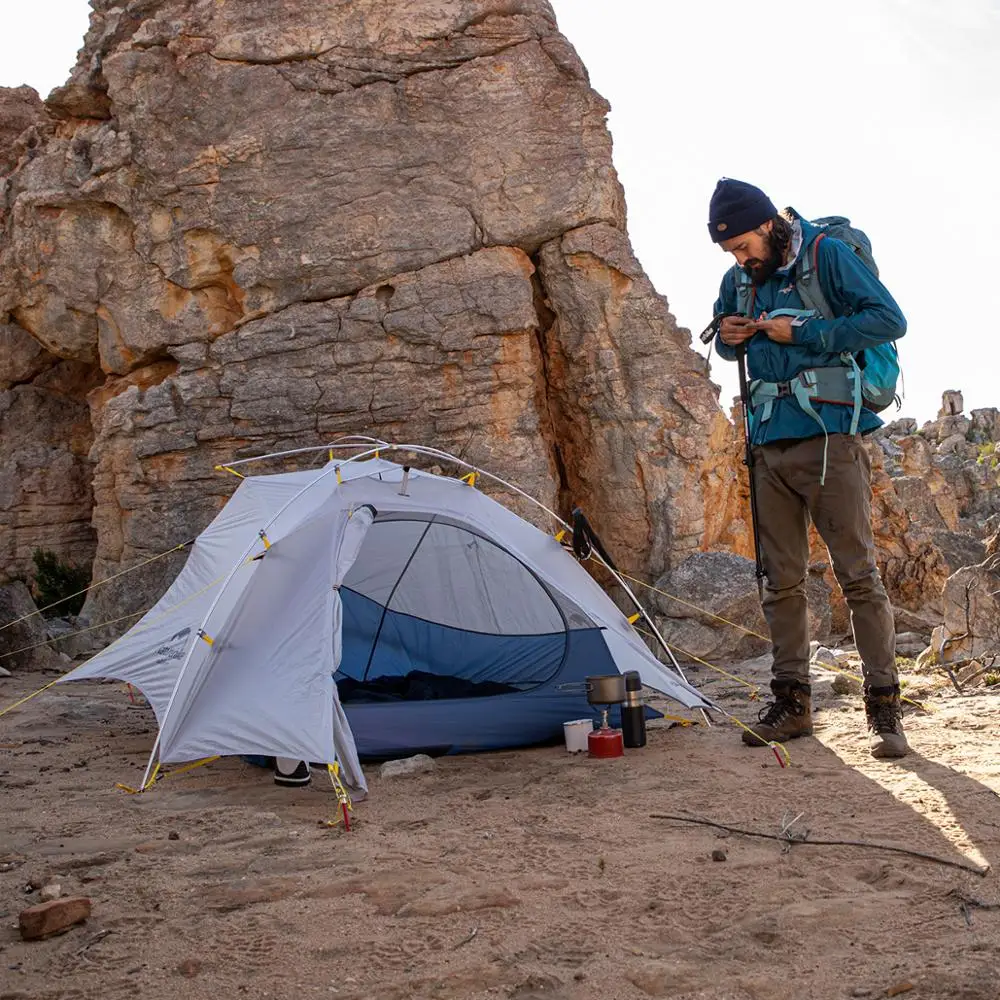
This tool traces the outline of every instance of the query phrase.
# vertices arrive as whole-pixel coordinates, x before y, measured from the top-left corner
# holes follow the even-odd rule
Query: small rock
[[[186,959],[179,963],[177,967],[177,972],[182,976],[188,978],[193,978],[199,974],[203,965],[198,959]]]
[[[177,831],[170,831],[168,834],[168,840],[173,841],[180,841],[180,836]]]
[[[907,981],[903,981],[889,988],[886,992],[886,997],[894,997],[911,991],[915,988],[913,983]]]
[[[938,625],[933,630],[931,636],[930,647],[938,663],[940,661],[948,635],[944,625]]]
[[[711,857],[714,862],[723,862],[727,860],[727,852],[721,848],[716,848],[711,852]]]
[[[838,695],[848,695],[861,693],[862,685],[860,681],[842,674],[838,674],[834,679],[831,685],[832,692]]]
[[[820,646],[812,656],[812,662],[819,665],[834,667],[838,667],[840,662],[837,654],[842,651],[834,650],[824,646]]]
[[[12,673],[8,670],[0,666],[0,678],[8,678],[12,676]]]
[[[271,825],[276,826],[281,825],[281,820],[280,816],[273,812],[265,812],[254,813],[252,818],[255,823],[262,825]]]
[[[42,939],[65,931],[77,924],[84,922],[90,917],[92,907],[90,899],[85,897],[67,897],[35,905],[22,911],[19,917],[19,926],[22,939],[26,941]]]
[[[41,888],[39,896],[42,902],[49,902],[60,898],[62,894],[60,885],[56,883],[50,883]]]
[[[425,754],[418,754],[404,759],[387,761],[381,765],[379,773],[381,778],[389,778],[426,773],[436,770],[437,764],[432,758]]]

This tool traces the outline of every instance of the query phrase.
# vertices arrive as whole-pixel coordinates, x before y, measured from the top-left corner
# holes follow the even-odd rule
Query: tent
[[[196,540],[185,566],[163,597],[122,637],[64,679],[111,678],[130,683],[145,694],[160,725],[154,752],[164,764],[218,755],[267,755],[341,764],[350,785],[365,788],[358,756],[471,751],[532,744],[557,736],[564,721],[588,714],[584,677],[637,669],[644,683],[690,708],[712,704],[655,658],[610,598],[561,543],[462,480],[431,474],[375,457],[329,463],[321,469],[244,478],[226,505]]]

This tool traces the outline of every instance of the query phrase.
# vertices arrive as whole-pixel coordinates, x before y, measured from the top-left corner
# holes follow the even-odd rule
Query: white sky
[[[933,419],[944,388],[963,389],[967,409],[1000,404],[1000,181],[1000,0],[615,0],[552,0],[561,26],[589,69],[593,86],[613,105],[609,121],[615,144],[614,160],[626,192],[630,234],[638,257],[682,325],[697,333],[708,322],[726,260],[706,234],[708,202],[717,179],[725,175],[756,183],[780,206],[791,204],[807,216],[845,214],[870,234],[884,280],[907,315],[910,330],[900,344],[906,392],[902,414]],[[85,0],[0,0],[0,86],[32,85],[44,96],[67,77],[85,33],[89,8]],[[726,407],[736,390],[733,365],[713,359],[713,373]]]

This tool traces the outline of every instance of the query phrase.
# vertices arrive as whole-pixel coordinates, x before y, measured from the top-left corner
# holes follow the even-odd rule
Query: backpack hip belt
[[[751,411],[755,412],[760,406],[760,421],[765,422],[771,418],[774,400],[789,397],[794,398],[799,407],[819,425],[824,437],[823,463],[820,484],[825,484],[829,435],[826,426],[814,407],[814,403],[828,403],[851,406],[853,411],[850,433],[853,437],[857,432],[861,409],[861,373],[852,355],[847,355],[844,366],[820,367],[805,370],[788,380],[773,382],[755,379],[749,385]],[[852,367],[848,367],[847,357]]]

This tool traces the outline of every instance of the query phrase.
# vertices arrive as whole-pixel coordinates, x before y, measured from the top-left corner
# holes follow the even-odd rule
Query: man
[[[718,354],[731,361],[744,349],[751,386],[751,440],[762,558],[766,579],[763,607],[773,644],[772,701],[760,714],[759,723],[743,733],[743,742],[758,746],[812,734],[806,582],[808,559],[807,521],[811,517],[830,552],[834,570],[849,606],[856,644],[863,661],[864,697],[872,756],[899,757],[909,752],[902,725],[893,614],[876,565],[871,519],[870,461],[861,437],[882,425],[874,411],[856,406],[849,354],[860,360],[862,352],[903,336],[907,324],[892,296],[847,243],[821,234],[819,228],[789,213],[779,214],[763,190],[725,177],[718,184],[710,203],[709,230],[712,240],[735,258],[735,265],[725,274],[714,312],[721,320],[716,338]],[[809,260],[835,319],[808,308],[796,280]]]

